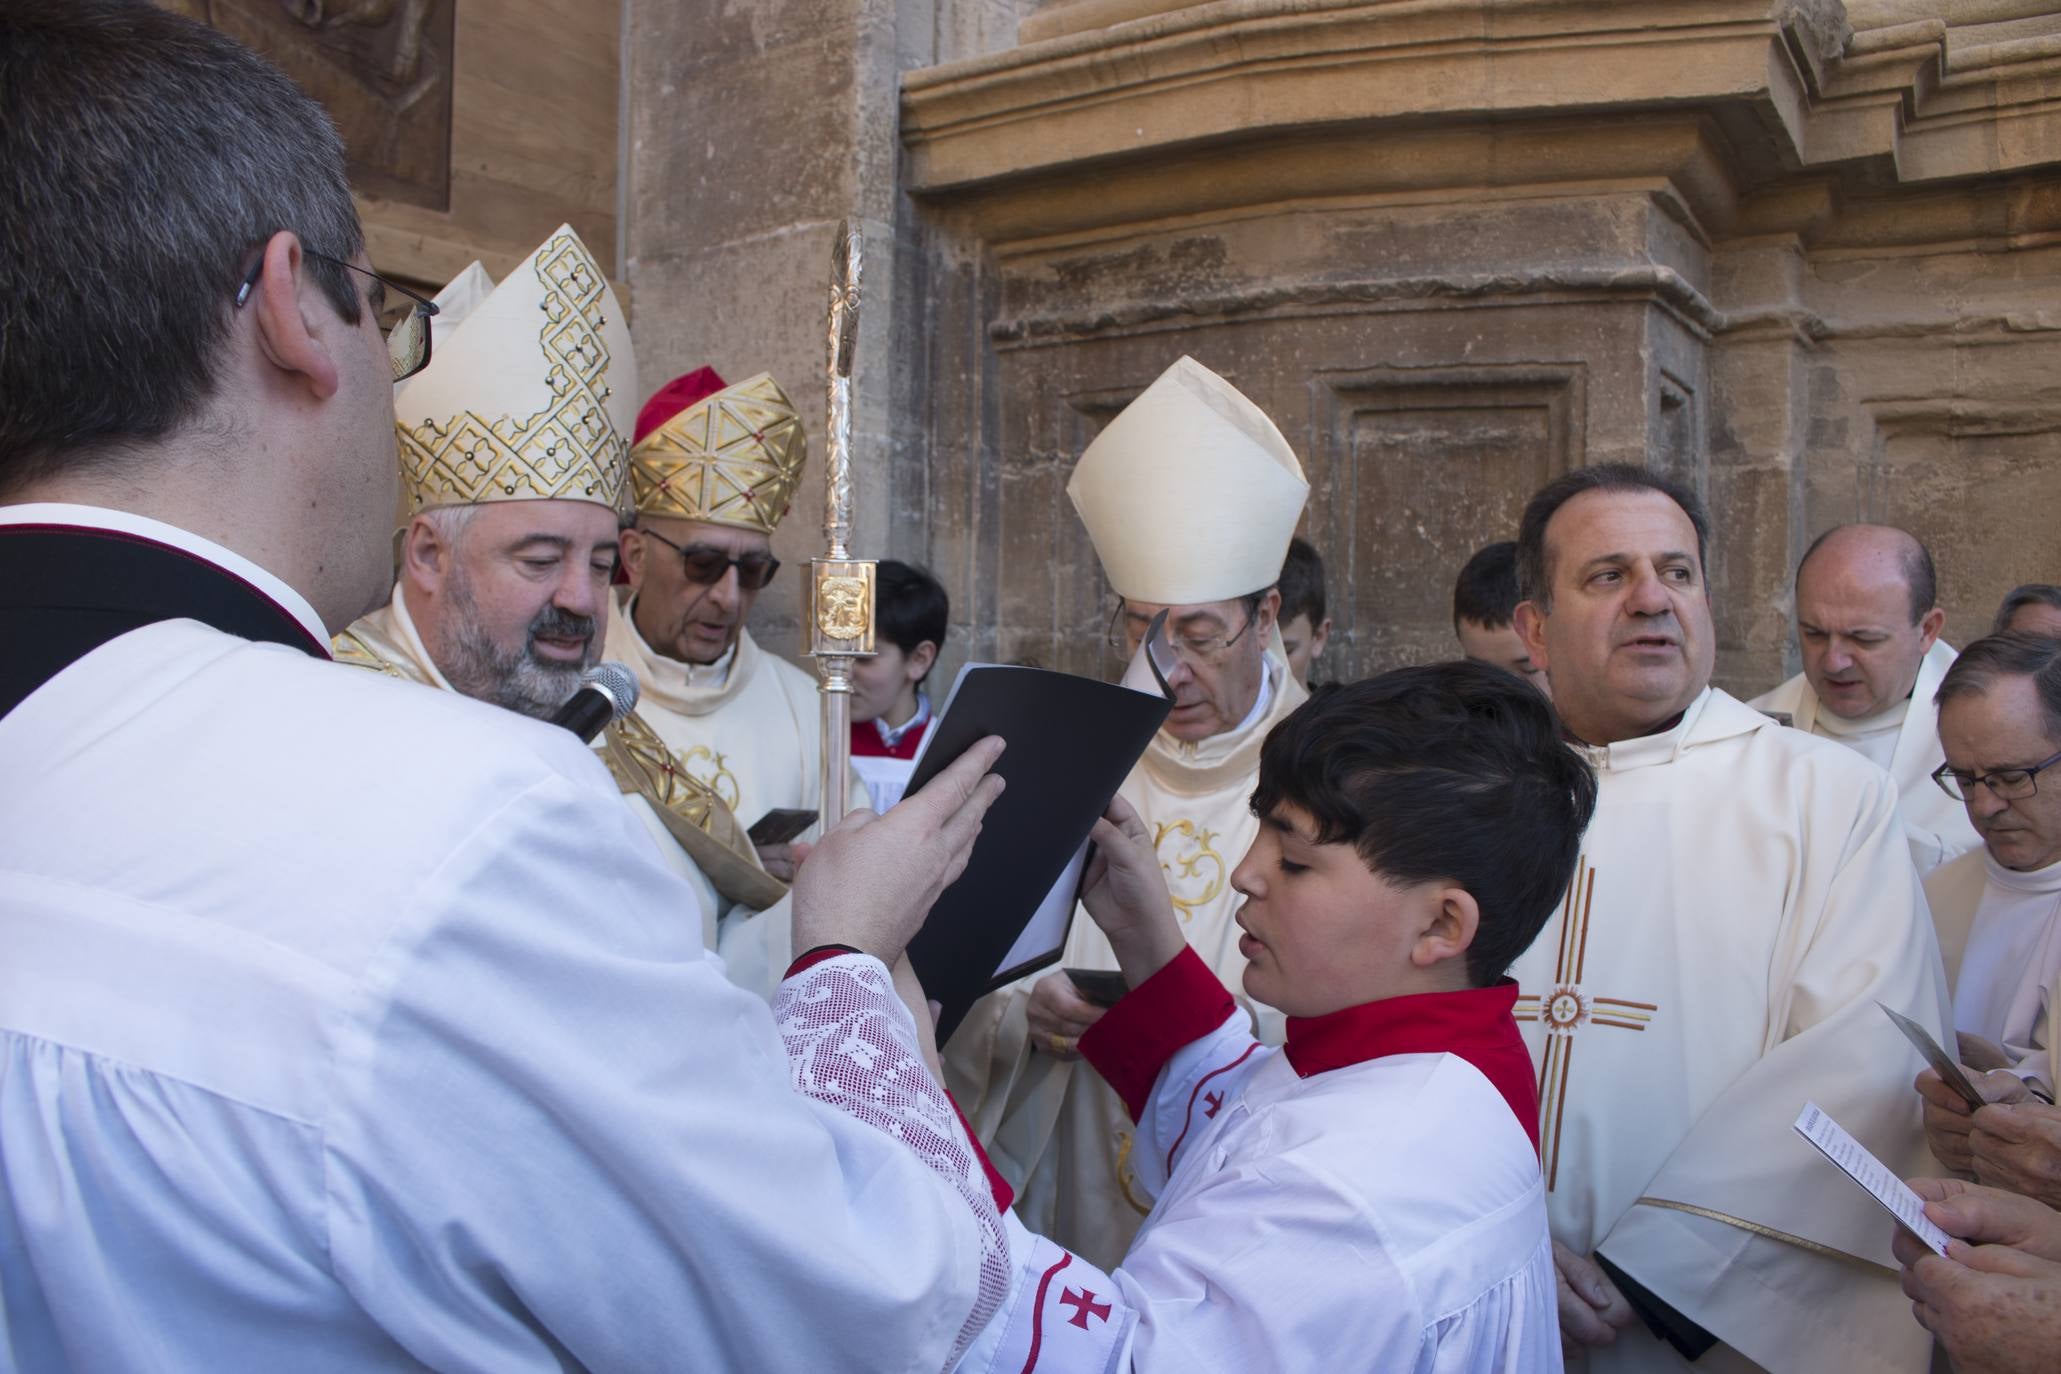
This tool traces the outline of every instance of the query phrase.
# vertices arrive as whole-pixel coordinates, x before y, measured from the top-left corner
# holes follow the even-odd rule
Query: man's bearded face
[[[519,635],[498,643],[483,616],[469,579],[461,572],[448,584],[451,598],[451,663],[439,664],[457,691],[539,719],[547,719],[577,691],[583,672],[597,661],[602,648],[597,617],[572,613],[548,603],[538,610]],[[581,646],[576,660],[540,651],[540,643]]]
[[[422,627],[444,677],[461,693],[537,718],[548,718],[577,690],[582,673],[600,658],[609,585],[619,552],[614,512],[593,503],[570,501],[520,501],[480,506],[461,536],[438,595],[437,625]]]

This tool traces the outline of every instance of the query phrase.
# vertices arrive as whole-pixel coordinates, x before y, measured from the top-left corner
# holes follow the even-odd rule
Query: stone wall
[[[1691,479],[1713,502],[1721,682],[1756,690],[1790,670],[1789,570],[1812,535],[1845,519],[1891,520],[1925,536],[1939,557],[1951,639],[1974,638],[2002,592],[2021,579],[2061,580],[2061,383],[2061,22],[1996,4],[1961,7],[1953,24],[1878,5],[1855,27],[1838,3],[1298,3],[1063,0],[1025,21],[1038,42],[905,78],[905,183],[918,199],[935,267],[924,341],[932,401],[930,550],[972,612],[972,650],[1092,670],[1108,605],[1094,559],[1061,491],[1067,466],[1097,425],[1183,351],[1227,374],[1273,415],[1304,455],[1314,491],[1304,530],[1326,550],[1341,637],[1326,670],[1340,676],[1449,653],[1449,581],[1473,546],[1509,534],[1526,494],[1551,472],[1606,458],[1652,463]]]
[[[858,217],[869,253],[857,389],[860,552],[929,562],[952,590],[955,640],[945,656],[1020,659],[1097,672],[1111,601],[1062,487],[1071,462],[1102,422],[1180,353],[1192,353],[1251,392],[1302,452],[1315,490],[1304,528],[1326,551],[1339,634],[1324,671],[1341,676],[1450,653],[1449,581],[1473,546],[1509,533],[1526,494],[1551,473],[1604,458],[1654,463],[1693,481],[1714,504],[1721,682],[1755,689],[1790,671],[1789,570],[1814,533],[1850,518],[1905,523],[1936,550],[1952,639],[1971,639],[2014,581],[2061,578],[2061,384],[2061,20],[2024,0],[1616,0],[1215,0],[782,0],[674,5],[625,0],[624,245],[644,389],[706,361],[734,379],[769,369],[788,387],[821,454],[823,314],[832,227]],[[819,548],[821,486],[814,467],[775,549],[793,566]],[[760,635],[792,652],[800,578],[781,578],[753,615]]]

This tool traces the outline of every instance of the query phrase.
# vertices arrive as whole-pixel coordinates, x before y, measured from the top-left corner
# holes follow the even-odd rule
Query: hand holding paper
[[[1912,1235],[1937,1254],[1946,1255],[1949,1237],[1925,1215],[1923,1201],[1871,1152],[1814,1103],[1807,1103],[1793,1128],[1889,1212]]]

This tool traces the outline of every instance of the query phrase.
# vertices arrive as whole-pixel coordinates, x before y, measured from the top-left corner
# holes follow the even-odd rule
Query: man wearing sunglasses
[[[635,364],[627,323],[603,271],[570,227],[563,226],[497,285],[475,261],[430,302],[441,344],[433,362],[397,385],[399,463],[410,517],[400,537],[398,578],[389,603],[355,622],[332,643],[337,660],[478,699],[546,720],[568,701],[599,657],[609,589],[619,556],[619,514],[627,483],[627,430]],[[779,902],[788,889],[765,872],[733,813],[632,713],[608,727],[594,743],[670,867],[697,890],[700,910],[681,914],[716,949],[719,919],[740,904],[755,912]],[[587,342],[525,326],[546,313],[592,334]],[[485,444],[492,435],[493,462],[465,461]]]
[[[640,711],[696,779],[707,785],[748,825],[777,809],[820,811],[821,727],[816,677],[760,648],[744,624],[756,600],[780,570],[770,539],[788,510],[807,457],[800,416],[769,373],[727,386],[713,368],[703,367],[671,381],[648,400],[637,418],[630,466],[636,524],[622,534],[622,553],[628,583],[611,607],[606,656],[632,666],[641,685]],[[776,978],[786,958],[726,944],[725,954],[741,977],[758,961]],[[794,875],[794,849],[785,842],[769,842],[759,852],[767,870],[785,881]],[[867,806],[863,785],[850,776],[850,807]]]
[[[1970,644],[1948,669],[1937,690],[1939,733],[1946,761],[1932,776],[1941,791],[1961,802],[1984,844],[1929,874],[1925,885],[1950,980],[1960,1058],[1976,1088],[1995,1105],[1974,1114],[1929,1068],[1918,1079],[1928,1140],[1941,1163],[1984,1182],[2061,1206],[2061,1109],[2055,1109],[2058,1003],[2061,999],[2061,640],[2015,631]]]

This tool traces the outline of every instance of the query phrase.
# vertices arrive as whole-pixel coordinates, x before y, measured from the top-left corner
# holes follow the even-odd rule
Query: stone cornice
[[[1164,161],[1222,157],[1251,165],[1283,147],[1416,139],[1427,151],[1462,131],[1478,136],[1485,155],[1430,165],[1373,157],[1317,186],[1255,186],[1249,204],[1288,194],[1380,193],[1413,184],[1489,185],[1654,175],[1650,147],[1622,135],[1648,119],[1715,129],[1726,187],[1677,187],[1708,232],[1729,227],[1730,201],[1811,169],[1849,185],[1883,187],[2061,165],[2061,34],[1949,48],[1950,26],[1932,18],[1854,32],[1837,0],[1357,0],[1219,0],[905,75],[902,104],[906,186],[919,196],[989,202],[999,239],[1087,230],[1125,218],[1115,201],[1073,191],[1067,205],[1039,204],[1033,188],[1050,176],[1097,167],[1130,182]],[[1575,167],[1493,157],[1492,145],[1522,146],[1532,123],[1611,129]],[[1240,199],[1238,186],[1201,188],[1212,209]],[[1626,166],[1607,165],[1617,146],[1629,147]],[[1707,173],[1713,160],[1699,155],[1685,166]],[[1207,208],[1165,203],[1166,214]],[[1030,195],[1006,207],[1014,185]]]

